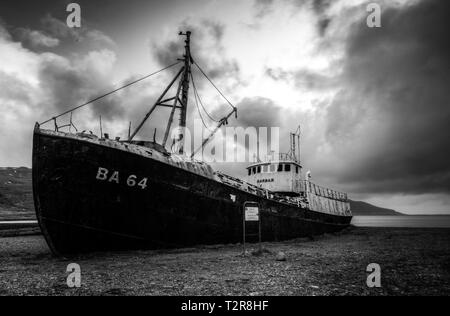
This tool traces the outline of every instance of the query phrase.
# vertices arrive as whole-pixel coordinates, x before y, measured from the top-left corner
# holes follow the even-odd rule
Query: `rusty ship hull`
[[[253,194],[188,170],[174,166],[138,153],[111,146],[112,140],[105,144],[67,136],[63,133],[46,133],[36,126],[33,141],[33,188],[36,213],[41,230],[52,252],[58,255],[107,250],[171,248],[202,244],[235,243],[242,241],[243,203],[247,201],[259,202],[261,210],[262,241],[282,240],[342,230],[350,224],[351,216],[341,216],[313,211]]]

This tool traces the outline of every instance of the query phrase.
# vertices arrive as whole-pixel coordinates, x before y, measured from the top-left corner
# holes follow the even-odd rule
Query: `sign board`
[[[243,254],[245,257],[246,253],[245,247],[246,243],[246,235],[250,236],[246,230],[246,223],[249,222],[257,222],[258,230],[258,235],[257,233],[259,243],[260,251],[261,249],[261,220],[259,210],[259,204],[256,202],[250,201],[246,201],[243,205],[243,214],[242,218],[243,222]],[[250,235],[254,236],[257,234],[252,234]],[[250,225],[253,226],[255,225]]]
[[[245,208],[245,221],[259,221],[259,211],[258,207],[254,206],[248,206],[246,207]]]

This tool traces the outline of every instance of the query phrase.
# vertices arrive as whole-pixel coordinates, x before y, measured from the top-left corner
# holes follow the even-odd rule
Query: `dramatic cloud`
[[[189,20],[182,22],[179,28],[180,31],[190,30],[192,32],[191,53],[195,61],[207,74],[212,80],[222,81],[222,85],[230,89],[239,84],[244,84],[240,76],[240,68],[237,61],[226,57],[226,50],[222,43],[222,39],[225,27],[221,24],[207,19],[204,19],[199,22],[193,22]],[[181,44],[180,37],[169,36],[170,40],[151,44],[151,50],[159,63],[164,66],[171,64],[178,59],[184,54],[184,48]],[[192,69],[195,79],[201,74],[194,65]],[[200,80],[199,84],[203,83]]]
[[[57,113],[62,112],[77,105],[114,89],[110,83],[109,77],[116,60],[115,54],[111,51],[107,50],[102,50],[98,51],[92,51],[80,58],[75,59],[71,61],[63,57],[53,54],[42,54],[39,72],[39,80],[43,84],[43,88],[52,98],[52,103]],[[98,115],[102,114],[107,118],[122,115],[124,110],[116,96],[112,96],[95,103],[92,108]]]
[[[37,48],[42,47],[46,47],[50,48],[58,46],[60,42],[59,39],[49,36],[40,31],[27,29],[28,28],[19,28],[17,31],[21,40],[24,45],[29,45],[32,47]]]
[[[329,0],[313,0],[312,4],[315,11],[319,18],[317,24],[318,30],[319,28],[319,33],[322,37],[326,32],[328,27],[331,22],[330,16],[329,18],[326,13],[327,9],[331,6],[331,1]]]
[[[60,38],[66,38],[70,37],[78,41],[81,39],[81,31],[77,28],[71,28],[67,27],[66,23],[56,18],[49,14],[47,14],[43,19],[42,17],[41,22],[46,31],[54,36]]]
[[[116,45],[114,41],[108,36],[99,30],[93,29],[86,23],[88,22],[83,22],[81,28],[69,28],[65,22],[58,19],[49,14],[48,14],[43,18],[41,19],[41,23],[44,29],[50,34],[57,38],[64,39],[70,39],[76,42],[84,42],[84,44],[89,44],[106,45],[112,47]]]
[[[450,140],[446,132],[450,123],[450,92],[447,85],[450,80],[450,42],[447,34],[450,24],[448,17],[450,5],[447,1],[430,0],[402,8],[389,8],[382,12],[382,28],[367,28],[363,19],[353,26],[348,40],[346,61],[341,79],[343,88],[327,109],[327,141],[333,148],[336,159],[346,160],[348,167],[340,169],[338,177],[342,183],[353,183],[354,191],[369,192],[401,192],[414,193],[437,192],[450,192]]]
[[[327,12],[333,2],[329,0],[304,0],[300,1],[296,0],[256,0],[254,5],[256,10],[255,18],[261,19],[273,12],[275,6],[280,4],[284,5],[288,4],[298,8],[311,8],[313,12],[317,15],[317,19],[316,26],[321,37],[324,35],[332,19],[328,16]],[[257,27],[258,23],[252,25],[253,27]]]
[[[1,165],[10,165],[25,164],[30,160],[31,140],[31,134],[34,122],[53,116],[112,89],[110,77],[112,68],[116,60],[115,53],[106,49],[90,52],[84,55],[76,56],[71,60],[59,55],[47,52],[37,53],[23,47],[21,43],[14,41],[7,30],[0,26],[0,58],[2,62],[0,69],[0,84],[2,88],[0,95],[0,135],[9,141],[2,141],[0,145],[0,153],[10,153],[1,157],[7,161],[1,161]],[[122,116],[124,109],[121,98],[114,96],[97,102],[91,109],[80,114],[77,111],[78,123],[85,123],[83,128],[91,128],[91,118],[102,114],[107,121]],[[68,121],[68,116],[58,120],[60,126]]]
[[[265,16],[271,12],[272,11],[272,7],[274,0],[256,0],[254,5],[256,10],[256,16],[257,18],[261,18]]]
[[[331,76],[327,76],[319,72],[314,71],[307,69],[301,69],[293,71],[286,71],[282,69],[267,68],[265,74],[274,80],[278,81],[282,80],[286,82],[292,82],[297,88],[307,90],[307,91],[316,90],[323,91],[323,90],[337,87],[339,85],[338,78]]]
[[[239,110],[238,115],[238,121],[230,124],[237,126],[247,127],[251,126],[256,127],[280,127],[282,122],[282,118],[280,117],[281,107],[273,102],[275,101],[266,98],[260,97],[255,97],[251,98],[245,98],[236,105]],[[224,113],[225,109],[221,112]],[[227,106],[222,106],[225,108]]]

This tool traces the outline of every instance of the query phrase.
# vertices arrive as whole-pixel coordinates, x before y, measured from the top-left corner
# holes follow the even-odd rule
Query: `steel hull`
[[[81,140],[44,134],[37,127],[34,132],[33,149],[33,185],[36,214],[43,234],[52,252],[58,255],[107,250],[181,247],[199,244],[234,243],[242,242],[243,204],[246,200],[260,203],[262,239],[266,241],[288,239],[338,231],[348,226],[352,216],[341,216],[316,212],[251,194],[247,192],[220,182],[150,158]],[[109,177],[113,171],[118,171],[118,181],[100,180],[96,178],[100,167],[110,171]],[[146,188],[128,185],[126,179],[133,174],[138,179],[147,178]]]

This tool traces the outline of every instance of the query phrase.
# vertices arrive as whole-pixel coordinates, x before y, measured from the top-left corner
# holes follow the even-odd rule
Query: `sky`
[[[0,166],[31,166],[31,144],[34,125],[105,92],[173,63],[182,51],[183,41],[177,33],[182,30],[192,30],[192,53],[195,59],[234,105],[238,107],[238,119],[230,123],[235,126],[280,126],[281,148],[287,151],[289,133],[301,125],[301,161],[305,171],[310,169],[315,183],[349,193],[350,197],[410,214],[450,214],[450,139],[446,133],[450,124],[450,40],[448,36],[450,3],[444,0],[374,1],[350,0],[229,0],[225,1],[187,0],[149,1],[139,0],[117,1],[105,0],[77,1],[81,8],[81,28],[69,28],[66,23],[68,0],[21,1],[0,0]],[[158,75],[93,104],[93,106],[73,113],[73,121],[78,128],[98,132],[98,117],[102,115],[103,129],[114,136],[126,137],[129,121],[136,125],[173,76],[175,69]],[[213,117],[220,118],[229,111],[225,102],[198,73],[194,73],[203,102]],[[161,110],[152,117],[140,133],[141,138],[151,138],[156,127],[159,140],[166,125],[168,111]],[[366,24],[368,3],[377,3],[381,8],[381,28],[369,28]],[[245,176],[245,165],[224,163],[214,167],[237,176]],[[189,122],[199,117],[191,102],[188,109]],[[69,118],[64,116],[59,124],[67,123]]]

